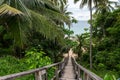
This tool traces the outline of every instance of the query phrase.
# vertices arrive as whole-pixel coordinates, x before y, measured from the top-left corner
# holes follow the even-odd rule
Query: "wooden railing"
[[[72,61],[74,68],[77,80],[104,80],[92,72],[86,69],[76,62],[75,58],[73,57],[72,56]]]
[[[16,80],[14,79],[19,78],[27,75],[34,74],[35,76],[35,80],[48,80],[47,71],[48,69],[54,67],[55,69],[55,76],[50,80],[59,80],[59,76],[60,77],[65,66],[68,60],[68,58],[63,58],[65,59],[61,62],[60,62],[46,66],[44,67],[31,70],[18,73],[14,74],[12,74],[0,77],[0,80]],[[30,78],[29,80],[31,80]]]

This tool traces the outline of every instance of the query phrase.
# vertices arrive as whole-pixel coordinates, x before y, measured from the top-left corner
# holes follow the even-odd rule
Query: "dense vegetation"
[[[0,64],[3,64],[1,65],[0,66],[0,76],[15,73],[32,69],[44,66],[56,62],[61,61],[62,54],[59,54],[66,51],[67,51],[68,48],[72,46],[68,45],[67,47],[68,41],[69,41],[67,37],[64,41],[64,36],[69,34],[68,30],[64,28],[64,24],[70,26],[71,22],[76,20],[74,20],[68,15],[72,13],[68,12],[67,11],[67,0],[30,0],[32,1],[26,0],[1,0],[0,3]],[[55,71],[51,71],[54,69],[50,69],[49,74],[49,78],[54,76],[51,74]],[[26,80],[31,79],[28,77],[32,77],[33,79],[33,76],[29,76],[27,77],[22,79],[22,80]]]
[[[110,74],[114,74],[118,79],[120,76],[120,61],[119,63],[120,57],[119,59],[120,53],[120,22],[120,8],[117,9],[111,12],[106,11],[106,13],[104,10],[104,15],[100,13],[95,13],[93,16],[93,27],[92,31],[93,29],[92,35],[93,33],[93,40],[92,45],[93,49],[92,53],[93,65],[93,69],[92,69],[94,72],[102,77],[107,73]],[[79,44],[79,45],[75,47],[75,52],[79,54],[80,58],[80,63],[86,67],[89,68],[90,65],[89,64],[89,33],[86,32],[86,33],[77,36]]]
[[[73,46],[74,50],[78,55],[78,61],[84,66],[88,68],[89,68],[90,64],[91,58],[89,54],[90,53],[92,52],[92,63],[93,63],[91,67],[93,66],[92,70],[97,74],[102,77],[107,76],[109,76],[113,74],[118,78],[120,77],[120,61],[119,63],[120,57],[119,59],[120,53],[120,18],[120,7],[115,10],[110,6],[111,2],[102,0],[99,1],[95,0],[96,5],[95,3],[96,12],[92,17],[91,15],[91,20],[88,22],[91,24],[90,33],[88,32],[83,33],[85,34],[78,35],[75,37],[76,41],[72,41],[70,35],[74,33],[74,32],[69,30],[65,28],[65,23],[70,29],[70,24],[73,22],[78,22],[72,17],[70,17],[71,12],[67,12],[67,0],[30,0],[32,1],[26,0],[1,0],[0,3],[0,65],[0,76],[19,72],[36,68],[44,66],[56,62],[61,61],[62,57],[62,53],[67,52]],[[86,0],[82,0],[81,6],[82,8],[85,4],[89,4],[88,5],[89,8],[92,13],[91,0],[87,3]],[[19,80],[26,80],[31,78],[32,79],[34,78],[33,75],[30,75]],[[49,69],[49,78],[52,77],[53,71],[53,69]],[[76,1],[74,2],[78,1],[80,0],[74,0]],[[108,74],[105,76],[106,72]],[[89,29],[85,29],[86,31]],[[109,77],[108,79],[105,80],[109,80]]]

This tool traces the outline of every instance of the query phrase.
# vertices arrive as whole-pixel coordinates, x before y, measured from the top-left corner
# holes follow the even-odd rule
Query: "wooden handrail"
[[[94,73],[88,70],[76,62],[75,58],[73,57],[72,56],[72,60],[74,68],[76,75],[77,80],[81,80],[79,79],[86,80],[104,80],[98,76]]]
[[[43,66],[45,67],[35,69],[22,72],[8,75],[0,77],[0,80],[13,80],[13,79],[27,75],[35,73],[35,80],[47,80],[47,76],[44,78],[46,79],[42,79],[42,77],[41,79],[42,75],[46,75],[47,74],[47,69],[52,67],[56,67],[58,73],[55,74],[58,75],[60,75],[60,73],[63,69],[64,68],[66,63],[67,63],[67,59],[69,58],[63,58],[65,59],[61,62],[55,63],[47,66]],[[57,77],[55,76],[53,80],[57,79],[55,78]],[[59,69],[59,73],[58,71]],[[57,76],[58,77],[60,76]]]

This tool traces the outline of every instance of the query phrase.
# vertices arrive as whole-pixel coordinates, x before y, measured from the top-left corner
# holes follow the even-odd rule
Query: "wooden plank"
[[[67,64],[65,67],[64,71],[62,72],[64,72],[61,78],[59,79],[62,80],[76,80],[75,77],[75,73],[71,59],[71,58],[70,56]]]

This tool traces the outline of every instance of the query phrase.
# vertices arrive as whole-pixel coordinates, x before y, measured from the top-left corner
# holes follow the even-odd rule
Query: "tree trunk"
[[[91,20],[90,25],[90,69],[92,69],[92,0],[91,0],[90,9],[90,22]]]

